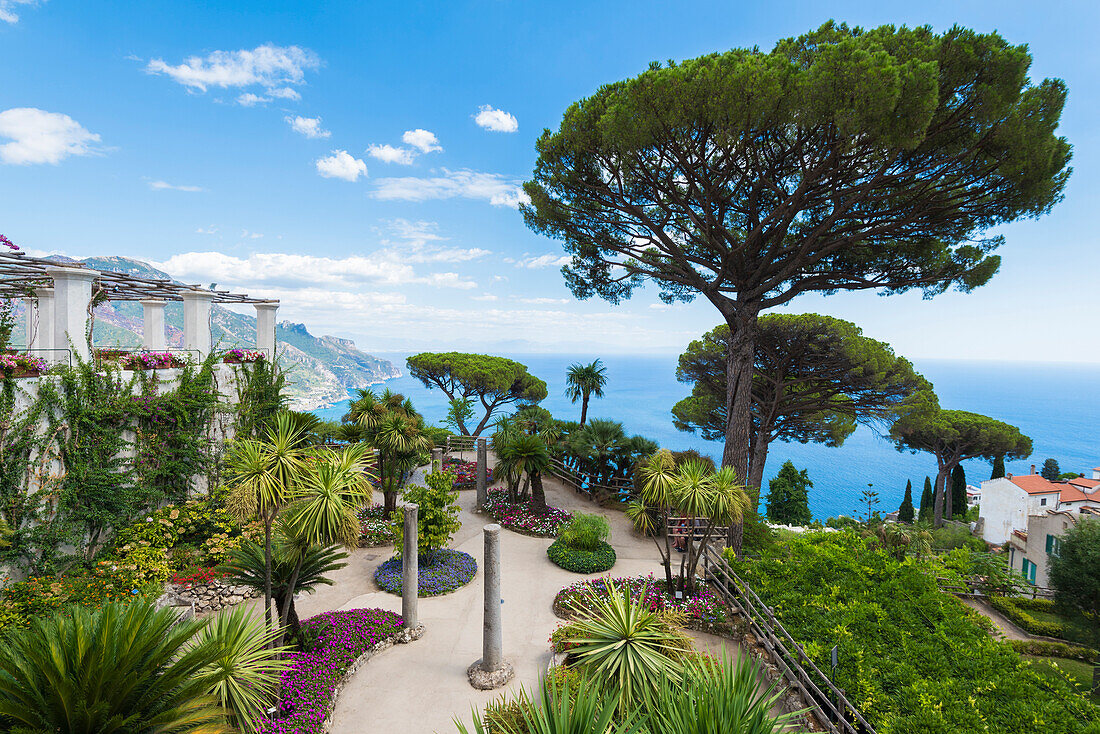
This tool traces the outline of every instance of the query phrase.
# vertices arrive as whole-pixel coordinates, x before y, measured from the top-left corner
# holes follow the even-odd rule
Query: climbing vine
[[[286,379],[284,372],[275,360],[263,358],[251,363],[242,363],[234,367],[234,379],[238,397],[237,416],[234,426],[236,436],[243,438],[255,438],[260,436],[269,420],[287,404],[283,391]]]

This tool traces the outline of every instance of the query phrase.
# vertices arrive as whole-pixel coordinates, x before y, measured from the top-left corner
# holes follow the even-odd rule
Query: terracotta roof
[[[1027,531],[1021,530],[1013,530],[1013,535],[1017,536],[1022,540],[1026,542],[1028,537]]]
[[[1061,485],[1060,502],[1066,502],[1099,499],[1084,493],[1077,487],[1069,483]]]
[[[1071,479],[1067,481],[1069,483],[1084,489],[1093,489],[1100,485],[1100,480],[1093,479],[1082,477]]]
[[[1019,475],[1012,476],[1009,480],[1030,495],[1052,493],[1060,493],[1065,486],[1064,484],[1057,484],[1049,481],[1037,474]]]

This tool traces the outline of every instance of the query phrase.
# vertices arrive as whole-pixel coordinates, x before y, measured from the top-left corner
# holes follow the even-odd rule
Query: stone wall
[[[263,592],[248,587],[235,585],[216,579],[209,582],[194,585],[189,588],[173,585],[172,590],[182,604],[194,604],[195,613],[200,614],[217,610],[235,605],[247,599],[261,597]]]

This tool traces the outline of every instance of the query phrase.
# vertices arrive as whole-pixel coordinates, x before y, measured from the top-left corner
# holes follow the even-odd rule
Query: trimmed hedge
[[[1045,600],[1023,599],[1016,599],[1004,597],[990,597],[989,603],[1011,621],[1029,633],[1049,637],[1064,638],[1066,633],[1064,625],[1037,619],[1028,613],[1027,609],[1034,611],[1053,611],[1053,604]],[[1042,606],[1043,601],[1051,606]]]
[[[1038,640],[1008,640],[1009,644],[1019,653],[1023,655],[1072,659],[1087,663],[1094,663],[1100,655],[1096,650],[1081,646]]]
[[[598,548],[593,551],[572,548],[559,539],[552,543],[547,550],[547,554],[550,560],[560,567],[573,572],[586,574],[603,572],[612,568],[617,559],[614,549],[607,543],[601,541]]]

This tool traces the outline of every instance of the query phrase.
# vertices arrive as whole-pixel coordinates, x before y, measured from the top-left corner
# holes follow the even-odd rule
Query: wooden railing
[[[790,686],[802,693],[804,699],[812,708],[811,712],[825,730],[833,734],[876,734],[874,729],[832,681],[813,661],[751,588],[733,570],[717,550],[708,546],[703,555],[705,577],[731,607],[739,609],[752,630]]]

